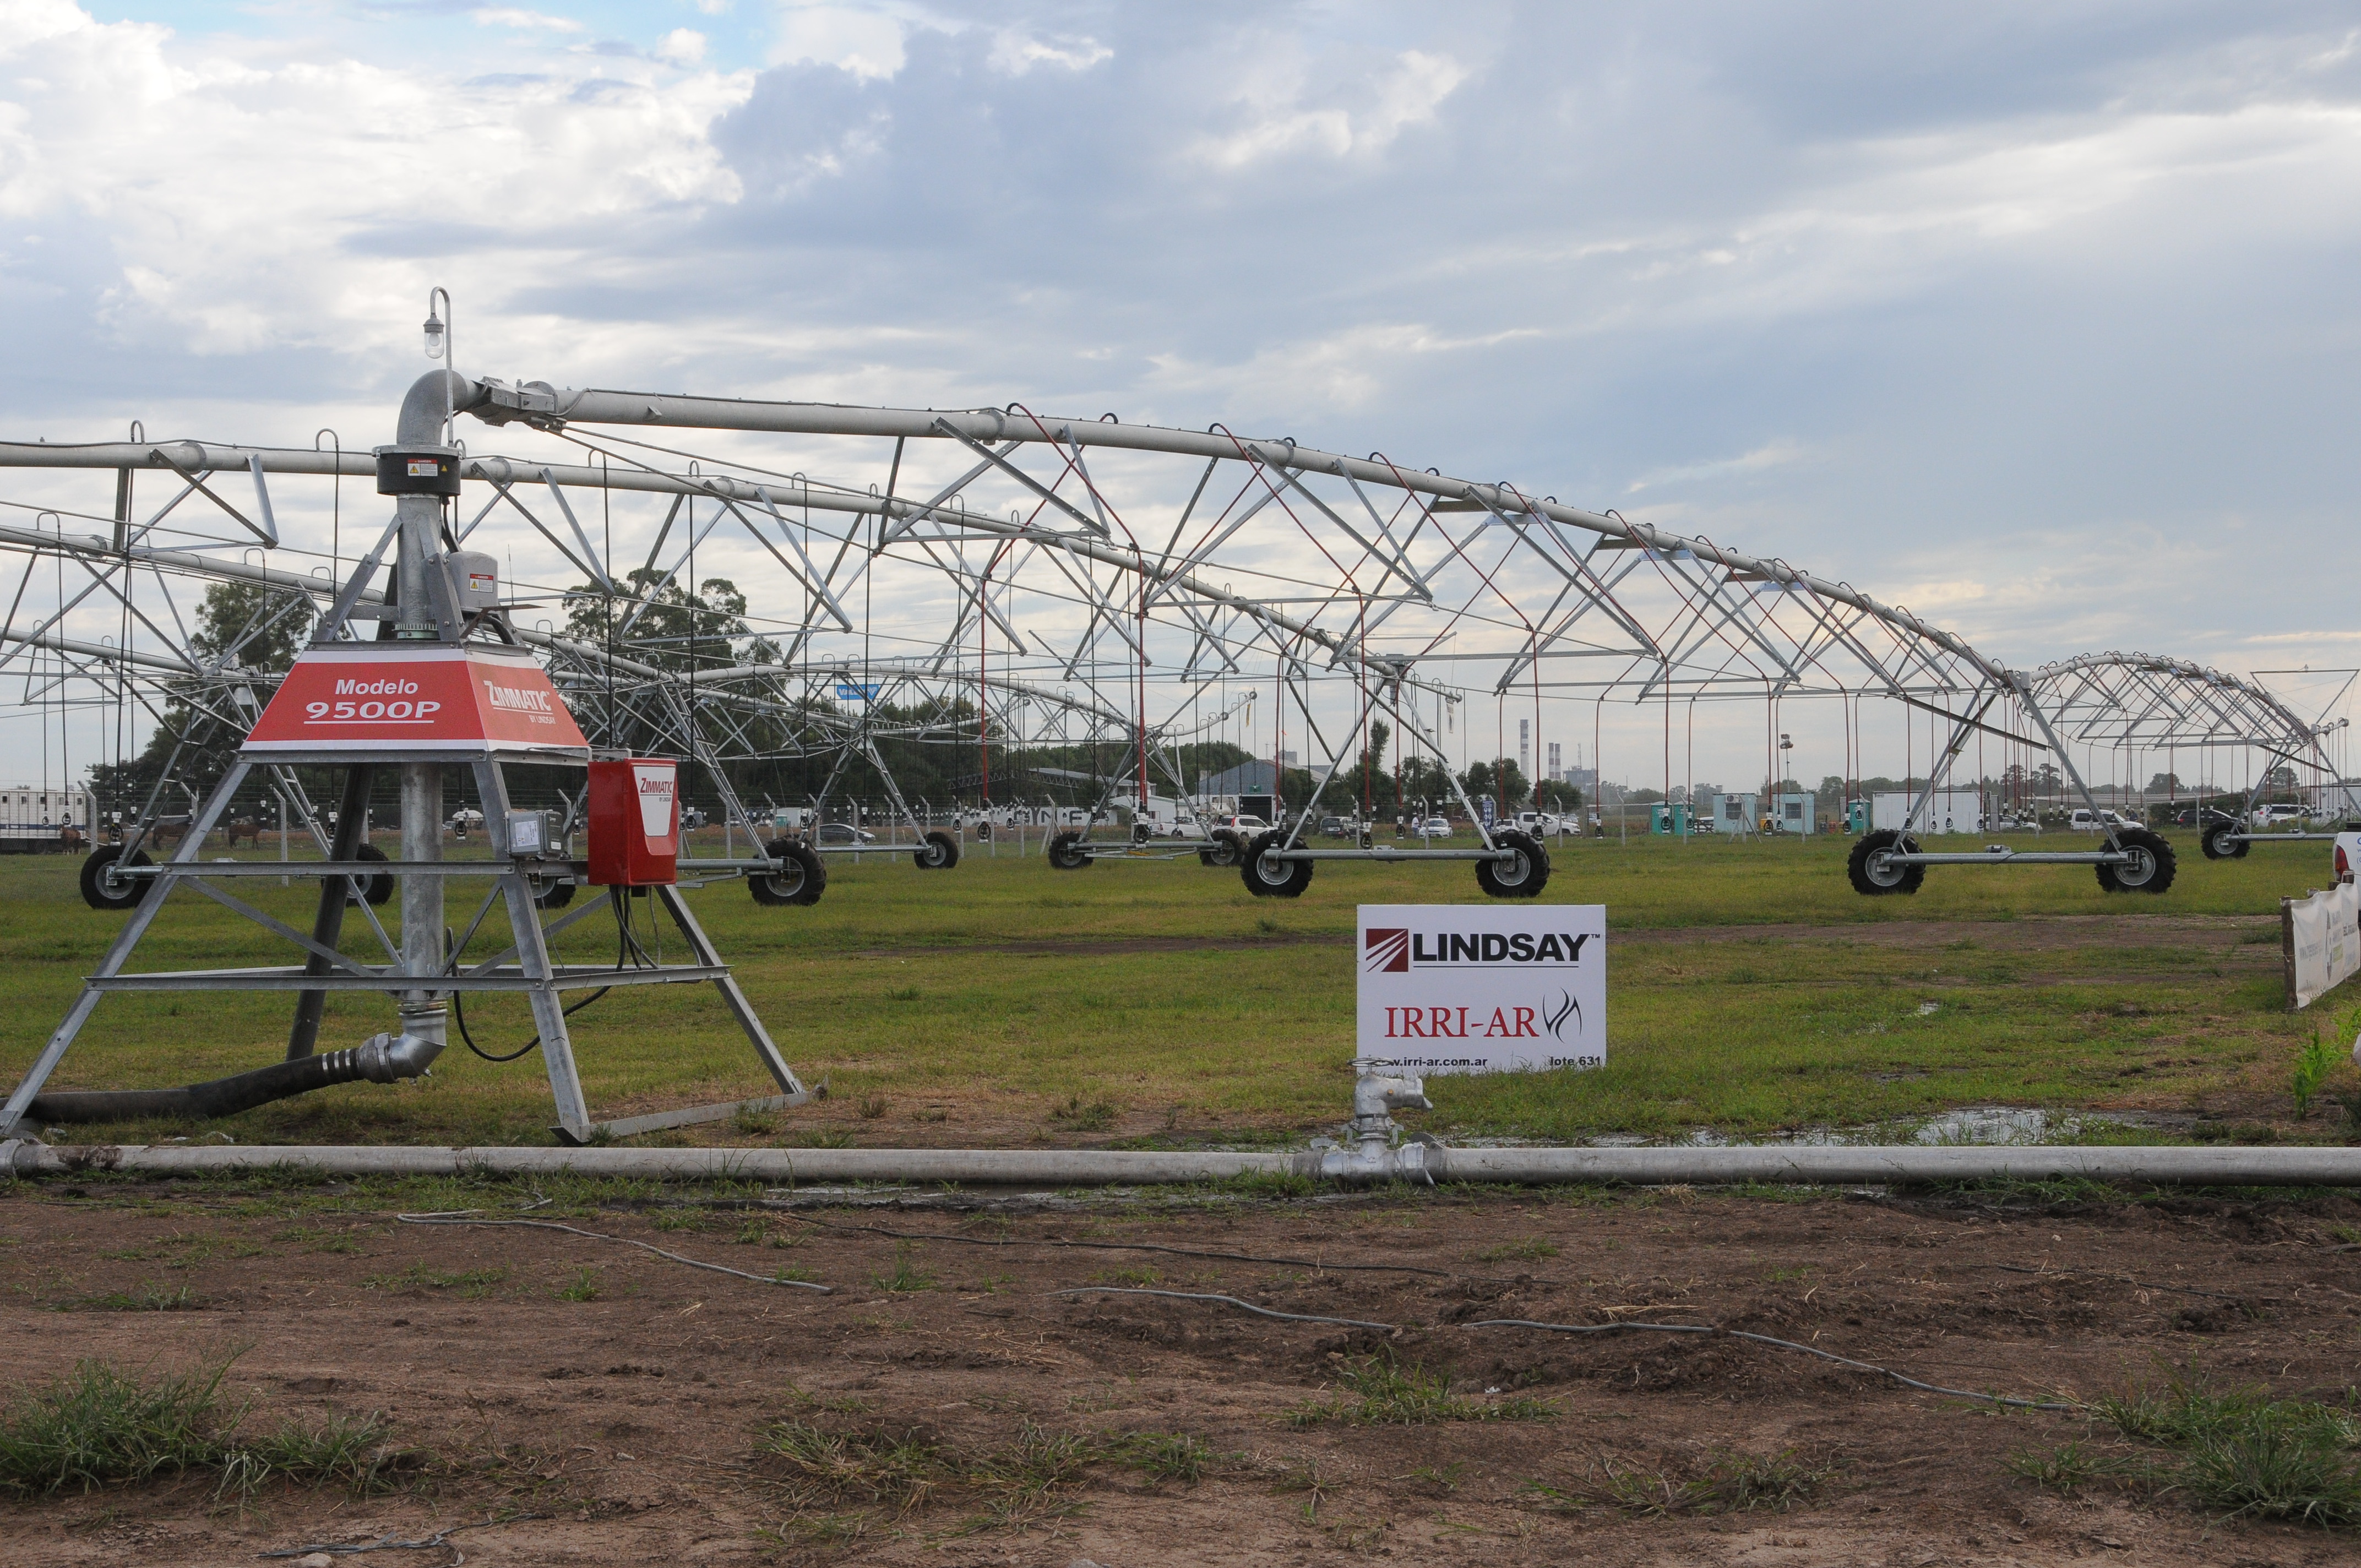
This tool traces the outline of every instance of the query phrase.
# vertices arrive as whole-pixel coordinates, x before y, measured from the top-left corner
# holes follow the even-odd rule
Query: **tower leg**
[[[587,1141],[593,1129],[567,1033],[561,993],[552,982],[553,965],[528,878],[513,869],[500,879],[522,973],[537,983],[527,992],[558,1120],[554,1130],[562,1142],[575,1146]],[[496,855],[505,858],[511,854],[508,834],[509,800],[499,762],[485,760],[473,764],[479,797],[487,820],[487,831]]]
[[[0,1136],[16,1136],[17,1124],[104,994],[93,984],[87,984],[27,1073],[0,1108]],[[235,762],[190,826],[167,864],[176,866],[196,861],[206,839],[246,778],[250,763]],[[152,887],[133,912],[93,976],[93,981],[116,975],[158,915],[170,891],[168,878],[158,878],[167,885]]]
[[[373,769],[365,763],[348,768],[330,853],[333,860],[348,862],[355,858],[365,833]],[[356,891],[351,878],[324,878],[313,935],[315,941],[333,948],[338,942],[347,897]],[[314,1053],[326,998],[326,992],[300,992],[288,1043],[287,1058],[297,1059]],[[306,957],[305,973],[325,975],[331,967],[326,959],[315,954]]]
[[[726,972],[715,981],[728,1007],[753,1046],[759,1059],[791,1103],[804,1103],[809,1095],[783,1057],[731,972]],[[688,941],[698,964],[720,968],[724,962],[697,923],[676,887],[663,884],[653,891]]]

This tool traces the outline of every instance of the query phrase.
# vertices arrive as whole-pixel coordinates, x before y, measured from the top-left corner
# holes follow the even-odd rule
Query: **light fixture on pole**
[[[449,356],[451,333],[444,318],[451,313],[450,297],[445,290],[438,286],[430,290],[430,313],[422,327],[423,349],[429,360],[445,361]],[[439,313],[436,304],[438,297],[440,301]]]

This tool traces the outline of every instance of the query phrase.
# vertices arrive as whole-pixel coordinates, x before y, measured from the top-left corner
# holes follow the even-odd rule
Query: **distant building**
[[[1220,815],[1235,813],[1241,809],[1237,803],[1242,796],[1269,797],[1277,794],[1277,770],[1271,762],[1257,760],[1246,762],[1214,774],[1204,775],[1198,783],[1193,801],[1210,813]]]

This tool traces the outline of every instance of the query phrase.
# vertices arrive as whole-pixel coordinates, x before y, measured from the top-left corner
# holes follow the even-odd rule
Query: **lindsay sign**
[[[1605,1058],[1605,909],[1598,905],[1362,905],[1358,912],[1357,1056],[1394,1062],[1422,1073],[1598,1067]]]

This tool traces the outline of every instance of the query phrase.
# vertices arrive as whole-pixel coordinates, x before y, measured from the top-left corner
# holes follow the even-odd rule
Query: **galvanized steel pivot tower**
[[[807,1093],[674,885],[607,889],[544,926],[541,905],[552,889],[581,881],[587,867],[566,855],[562,825],[511,809],[503,768],[519,763],[584,768],[591,751],[538,660],[522,644],[499,601],[491,558],[458,551],[445,502],[460,491],[460,452],[445,442],[456,393],[475,384],[440,368],[416,382],[403,402],[396,444],[377,451],[379,491],[394,498],[395,517],[355,569],[165,864],[110,866],[116,885],[147,884],[126,925],[0,1113],[0,1136],[43,1117],[42,1089],[106,994],[118,992],[284,992],[296,997],[284,1064],[185,1091],[216,1111],[226,1089],[234,1108],[357,1078],[384,1083],[422,1075],[445,1048],[453,1004],[466,994],[508,992],[528,998],[551,1087],[560,1139],[579,1143],[594,1132],[571,1047],[563,997],[567,991],[680,981],[713,982],[781,1092],[763,1106],[801,1104]],[[342,768],[346,780],[324,861],[301,864],[322,886],[311,932],[297,930],[229,891],[241,877],[288,875],[290,861],[203,862],[199,851],[251,772],[300,766]],[[302,950],[302,963],[231,970],[128,972],[127,964],[172,891],[185,886]],[[399,1025],[349,1050],[315,1054],[329,992],[380,992],[395,1002]],[[488,859],[444,859],[444,773],[452,766],[470,770],[491,846]],[[613,964],[558,963],[550,953],[551,938],[602,910],[613,914],[619,948]],[[371,784],[382,768],[400,774],[401,858],[390,861],[366,841]],[[694,961],[665,963],[648,958],[631,924],[631,905],[642,893],[681,930]],[[50,1102],[81,1113],[154,1113],[160,1095],[65,1094]],[[446,923],[445,886],[455,877],[490,884],[455,939]],[[339,948],[348,905],[367,919],[384,961],[357,959]],[[620,1134],[727,1115],[735,1103],[605,1124]],[[400,884],[400,928],[389,933],[370,906],[368,884],[389,875]],[[499,953],[471,959],[470,946],[500,906],[511,938]],[[390,552],[394,592],[383,601],[368,592]]]

